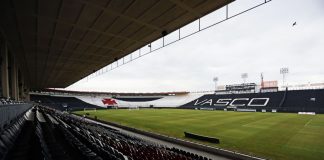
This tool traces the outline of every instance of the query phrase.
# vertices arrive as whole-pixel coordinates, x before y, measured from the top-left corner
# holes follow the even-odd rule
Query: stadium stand
[[[286,99],[280,111],[285,112],[309,112],[324,113],[324,90],[307,90],[309,91],[303,90],[298,90],[294,91],[289,91],[287,94]]]
[[[228,108],[230,102],[231,102],[235,99],[239,99],[232,105],[238,109],[255,109],[256,111],[260,111],[263,109],[268,110],[266,111],[276,110],[279,112],[309,112],[324,113],[324,89],[317,89],[315,90],[293,90],[289,91],[289,90],[284,91],[261,93],[256,93],[234,94],[207,94],[184,105],[179,108],[193,109],[198,108],[198,109],[203,108],[209,108],[217,110],[222,110]],[[268,98],[269,100],[267,104],[263,106],[264,105],[248,105],[248,101],[254,98]],[[264,104],[259,100],[255,100],[252,102],[259,104]],[[223,102],[216,102],[222,98]],[[241,104],[243,105],[234,105],[237,103]],[[243,98],[247,100],[238,100]]]
[[[26,102],[21,101],[17,101],[13,99],[2,97],[0,99],[0,105],[13,104],[23,104]]]
[[[300,112],[309,112],[324,113],[324,89],[294,90],[287,90],[289,89],[283,91],[251,93],[210,94],[198,95],[191,94],[175,96],[166,96],[153,101],[138,103],[147,100],[152,100],[156,98],[156,96],[151,97],[147,96],[141,98],[137,95],[133,97],[129,96],[126,99],[128,103],[120,103],[125,101],[118,101],[119,107],[128,106],[144,106],[148,107],[150,104],[155,107],[176,107],[188,109],[200,109],[217,110],[232,109],[234,108],[239,111],[246,111],[251,110],[259,112],[263,110],[270,112],[275,109],[278,112],[291,112],[295,113]],[[62,96],[55,96],[32,94],[31,99],[44,105],[52,107],[61,110],[66,110],[62,105],[67,105],[72,110],[78,110],[86,108],[101,108],[95,104],[89,104],[99,99],[99,103],[102,103],[100,98],[88,99],[88,101],[83,101],[87,98],[80,99],[71,95],[66,97]],[[115,97],[116,101],[121,99]],[[268,100],[268,102],[264,101]]]
[[[30,97],[32,101],[38,102],[43,105],[47,106],[51,106],[53,108],[60,110],[67,110],[65,109],[72,110],[81,110],[85,108],[100,108],[99,106],[93,105],[80,100],[74,97],[63,97],[57,96],[39,95],[31,95]]]
[[[4,129],[7,125],[9,125],[14,122],[17,118],[24,114],[28,109],[32,107],[32,104],[23,102],[24,101],[16,101],[11,99],[1,98],[0,101],[0,129]]]
[[[92,123],[86,121],[82,118],[62,112],[50,108],[38,106],[28,111],[25,115],[18,118],[12,125],[1,132],[0,143],[0,159],[34,159],[38,160],[43,159],[81,159],[85,160],[89,159],[94,160],[110,159],[123,160],[158,160],[162,159],[179,160],[207,160],[208,158],[176,148],[171,148],[150,142],[122,133],[117,130]]]

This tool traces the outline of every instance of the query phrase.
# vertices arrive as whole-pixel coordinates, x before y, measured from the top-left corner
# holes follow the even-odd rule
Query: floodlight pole
[[[215,84],[215,93],[217,91],[217,87],[218,77],[214,77],[213,80]]]
[[[265,87],[264,86],[264,80],[263,73],[261,73],[261,88]]]
[[[242,72],[241,77],[243,80],[243,84],[247,83],[246,82],[247,77],[248,79],[248,74],[247,73],[243,73]]]
[[[283,86],[287,86],[286,85],[285,81],[286,75],[287,74],[289,73],[289,69],[286,67],[280,69],[280,74],[284,75],[283,76]]]

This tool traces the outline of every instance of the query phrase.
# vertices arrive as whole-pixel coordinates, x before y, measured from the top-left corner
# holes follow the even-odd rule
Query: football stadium
[[[10,0],[2,0],[0,7],[0,60],[1,64],[0,75],[0,160],[230,160],[261,160],[266,159],[291,160],[320,160],[324,158],[324,79],[322,69],[322,34],[318,29],[323,26],[323,2],[317,1],[311,2],[292,1],[282,2],[274,0],[208,0],[52,0],[48,1],[32,0],[28,1]],[[286,25],[285,19],[298,16],[301,21],[293,20]],[[238,81],[231,76],[236,74],[241,74]],[[221,29],[210,32],[213,28],[223,25]],[[208,77],[213,83],[205,83]],[[299,68],[297,72],[289,67]],[[160,55],[163,51],[171,54]],[[292,15],[290,11],[301,15]],[[249,32],[242,30],[249,27]],[[309,12],[301,14],[302,10]]]

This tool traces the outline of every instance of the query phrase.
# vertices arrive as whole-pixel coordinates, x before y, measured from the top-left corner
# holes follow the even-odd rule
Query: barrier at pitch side
[[[210,137],[196,134],[187,132],[184,132],[185,136],[185,137],[194,139],[202,141],[206,141],[207,142],[219,144],[220,142],[220,140],[214,137]]]

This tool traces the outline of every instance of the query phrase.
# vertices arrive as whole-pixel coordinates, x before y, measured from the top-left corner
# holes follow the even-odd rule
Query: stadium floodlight
[[[213,81],[215,84],[215,91],[217,91],[217,87],[218,77],[214,77],[213,80]]]
[[[280,74],[284,75],[283,76],[283,86],[285,86],[285,80],[286,76],[289,72],[289,71],[288,67],[284,67],[280,69]]]
[[[248,73],[242,73],[241,76],[242,80],[243,78],[244,83],[243,84],[247,83],[246,82],[247,77],[248,79]]]

